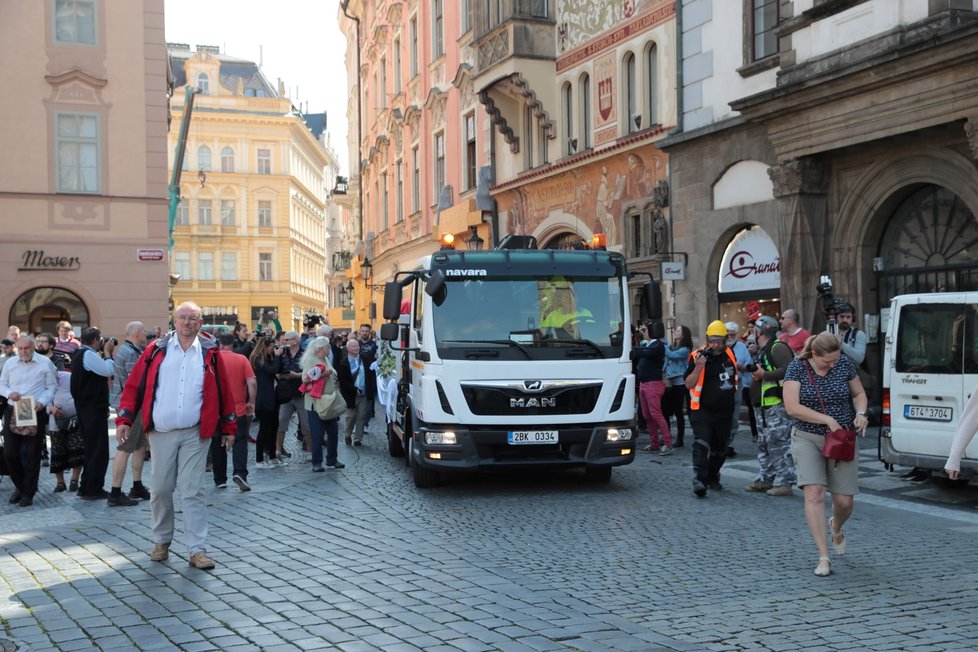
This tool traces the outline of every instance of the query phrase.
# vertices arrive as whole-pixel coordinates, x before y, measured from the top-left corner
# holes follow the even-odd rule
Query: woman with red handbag
[[[833,548],[838,555],[846,554],[846,542],[842,527],[853,511],[853,497],[858,491],[858,458],[855,445],[855,432],[865,435],[867,398],[855,367],[841,351],[840,339],[832,333],[824,332],[808,338],[803,349],[786,370],[783,387],[783,398],[786,411],[793,421],[791,451],[798,471],[798,485],[804,491],[806,520],[819,553],[815,574],[821,577],[832,573],[825,526],[825,490],[830,491],[832,500],[832,516],[829,520]]]

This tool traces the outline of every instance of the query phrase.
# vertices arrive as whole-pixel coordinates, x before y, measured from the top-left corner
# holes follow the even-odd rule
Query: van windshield
[[[439,354],[443,358],[463,359],[477,357],[502,360],[561,359],[572,357],[620,357],[622,350],[624,322],[624,304],[620,277],[579,277],[550,276],[546,277],[491,277],[487,279],[448,279],[445,284],[446,294],[443,302],[433,307],[433,323]]]
[[[936,373],[956,374],[978,372],[978,352],[976,348],[975,327],[976,305],[955,303],[925,303],[905,306],[901,310],[899,331],[897,337],[895,368],[897,372]]]

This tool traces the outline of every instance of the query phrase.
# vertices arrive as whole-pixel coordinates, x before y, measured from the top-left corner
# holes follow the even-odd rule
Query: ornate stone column
[[[978,161],[978,114],[969,117],[964,124],[964,129],[972,154],[973,159]]]
[[[781,309],[793,308],[799,311],[803,326],[811,330],[817,319],[818,302],[815,287],[827,268],[827,245],[828,229],[826,179],[820,162],[810,156],[786,161],[768,170],[779,206],[779,224],[777,240],[781,264]]]

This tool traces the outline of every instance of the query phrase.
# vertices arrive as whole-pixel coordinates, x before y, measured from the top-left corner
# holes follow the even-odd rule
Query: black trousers
[[[84,464],[79,486],[79,495],[95,495],[104,490],[104,484],[109,458],[108,429],[108,406],[76,406],[78,420],[84,440]]]
[[[22,495],[33,497],[36,493],[38,484],[41,458],[42,443],[46,436],[46,429],[42,422],[46,420],[46,413],[39,413],[38,418],[38,434],[31,436],[16,435],[5,428],[3,433],[4,437],[3,453],[8,473],[16,488]]]
[[[704,483],[719,482],[720,470],[726,458],[727,445],[731,429],[732,415],[732,410],[721,413],[706,410],[702,408],[690,412],[690,420],[694,436],[691,454],[694,473],[694,479]]]
[[[276,459],[276,437],[279,424],[277,407],[271,410],[256,410],[255,418],[258,420],[259,428],[257,436],[256,455],[256,462],[263,462],[266,456],[270,459]]]
[[[670,385],[665,386],[667,387],[662,399],[662,412],[668,422],[673,415],[676,419],[676,443],[681,445],[684,441],[685,427],[684,407],[688,397],[688,390],[685,385]]]

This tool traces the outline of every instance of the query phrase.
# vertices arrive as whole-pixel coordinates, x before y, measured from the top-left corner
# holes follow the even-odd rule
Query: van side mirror
[[[397,321],[400,315],[401,299],[402,301],[401,285],[396,281],[389,281],[385,283],[383,310],[383,316],[386,321]]]

